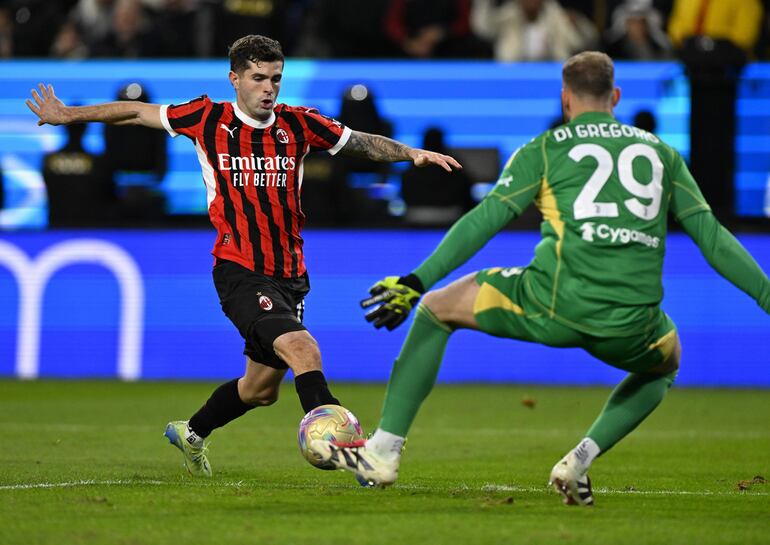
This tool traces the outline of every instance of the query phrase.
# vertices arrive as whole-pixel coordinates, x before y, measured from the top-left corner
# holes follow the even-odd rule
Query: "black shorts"
[[[310,288],[308,274],[292,279],[274,278],[257,273],[233,262],[218,259],[212,273],[214,282],[224,313],[236,327],[245,341],[244,354],[254,361],[278,369],[288,369],[286,363],[278,357],[273,348],[273,341],[284,333],[306,329],[302,323],[304,311],[304,298]]]

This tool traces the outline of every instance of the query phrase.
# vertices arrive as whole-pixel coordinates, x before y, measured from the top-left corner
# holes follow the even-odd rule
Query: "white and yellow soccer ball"
[[[306,460],[315,467],[326,470],[335,469],[332,465],[321,461],[309,448],[311,441],[316,439],[344,443],[349,443],[363,438],[363,433],[357,418],[348,410],[341,406],[329,404],[320,406],[307,413],[300,423],[298,431],[298,442],[300,451]]]

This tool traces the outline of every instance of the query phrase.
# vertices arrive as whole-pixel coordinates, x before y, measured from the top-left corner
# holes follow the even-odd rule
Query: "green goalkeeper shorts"
[[[550,318],[543,312],[541,307],[530,301],[524,290],[523,281],[525,268],[485,269],[478,272],[475,279],[480,288],[474,304],[474,314],[481,331],[498,337],[511,338],[556,347],[575,347],[582,348],[598,359],[612,366],[631,372],[643,372],[662,364],[673,351],[677,343],[676,325],[661,309],[653,319],[655,323],[645,329],[645,333],[628,337],[599,337],[580,332]]]

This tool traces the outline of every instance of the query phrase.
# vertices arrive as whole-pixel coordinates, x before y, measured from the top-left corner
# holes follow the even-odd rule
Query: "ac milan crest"
[[[270,311],[273,307],[273,303],[271,299],[268,297],[264,295],[260,295],[258,302],[261,308],[266,311]]]
[[[289,141],[289,136],[286,130],[282,129],[283,128],[278,128],[276,132],[276,135],[277,139],[280,143],[287,144]]]

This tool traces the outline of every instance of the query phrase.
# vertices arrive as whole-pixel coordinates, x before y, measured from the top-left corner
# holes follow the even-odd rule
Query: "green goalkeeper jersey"
[[[651,133],[620,123],[607,113],[585,113],[567,124],[542,134],[517,152],[508,163],[489,198],[499,199],[519,212],[534,199],[544,218],[541,229],[542,240],[536,248],[525,282],[528,295],[554,318],[586,332],[600,335],[631,333],[649,323],[663,296],[662,273],[669,209],[677,220],[709,208],[680,155]]]
[[[618,122],[610,113],[593,112],[582,114],[566,124],[543,133],[515,152],[505,166],[495,187],[484,199],[498,201],[478,208],[486,210],[486,222],[494,225],[495,232],[511,219],[517,216],[533,201],[542,213],[541,240],[525,273],[524,284],[528,295],[548,316],[580,331],[599,336],[629,335],[643,330],[655,314],[663,294],[661,278],[669,210],[678,221],[709,208],[679,153],[649,132]],[[427,287],[448,271],[441,263],[441,255],[434,255],[414,272]]]

